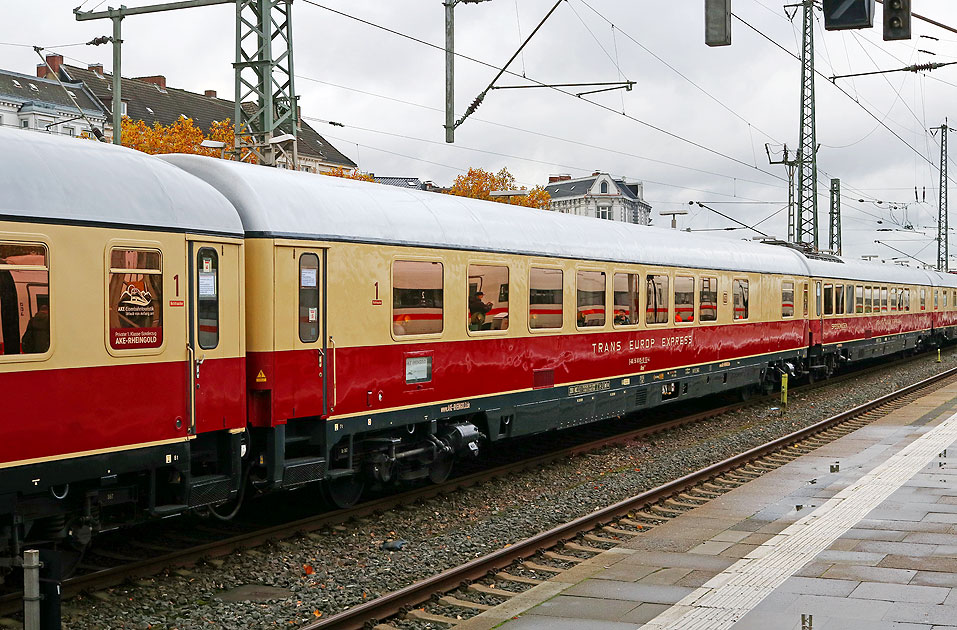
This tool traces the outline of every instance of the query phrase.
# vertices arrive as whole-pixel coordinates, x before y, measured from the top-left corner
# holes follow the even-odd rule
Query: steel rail
[[[672,496],[761,457],[806,439],[842,423],[948,378],[957,375],[957,368],[953,368],[769,442],[675,480],[499,550],[374,600],[359,605],[319,621],[304,626],[299,630],[361,630],[368,622],[387,618],[428,600],[434,593],[452,590],[460,586],[462,582],[480,579],[490,572],[503,569],[516,561],[532,556],[541,549],[552,547],[581,533],[586,532],[640,508]]]

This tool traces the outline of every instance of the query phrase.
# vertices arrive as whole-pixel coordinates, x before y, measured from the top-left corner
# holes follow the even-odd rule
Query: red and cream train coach
[[[226,500],[238,492],[241,433],[246,425],[245,402],[242,226],[233,208],[219,193],[189,174],[150,156],[94,142],[58,139],[39,134],[0,130],[0,392],[0,550],[24,539],[39,541],[71,536],[82,543],[92,531],[147,515],[163,515]]]
[[[335,500],[348,503],[360,492],[363,477],[383,480],[446,476],[454,451],[470,451],[487,442],[614,417],[667,401],[764,383],[775,365],[800,365],[807,355],[807,318],[793,305],[795,293],[808,277],[803,256],[786,248],[720,240],[336,178],[313,176],[191,156],[170,156],[167,160],[213,185],[237,207],[246,231],[248,409],[259,483],[287,486],[325,478]]]

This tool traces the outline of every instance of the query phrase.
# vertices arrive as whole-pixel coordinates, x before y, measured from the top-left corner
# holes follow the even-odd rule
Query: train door
[[[190,378],[192,415],[190,429],[192,434],[225,429],[245,428],[245,401],[243,288],[242,275],[243,263],[241,246],[234,242],[216,242],[190,239],[189,244],[189,332]]]
[[[276,376],[295,386],[284,390],[290,414],[294,417],[311,417],[328,415],[332,404],[330,388],[335,386],[325,374],[332,369],[328,336],[325,331],[326,313],[326,266],[327,250],[320,248],[276,244],[275,257],[276,297],[274,319],[276,327]]]

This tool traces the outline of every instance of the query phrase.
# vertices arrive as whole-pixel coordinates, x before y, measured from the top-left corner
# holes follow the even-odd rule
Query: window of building
[[[844,285],[835,285],[834,303],[835,309],[835,314],[844,314]]]
[[[561,328],[563,324],[563,271],[559,269],[531,267],[530,271],[529,286],[529,328],[534,329],[552,329]]]
[[[393,333],[398,336],[420,334],[441,333],[443,329],[443,306],[444,268],[442,263],[430,261],[406,261],[398,260],[393,262]]]
[[[834,315],[834,292],[833,285],[829,283],[825,283],[823,296],[824,302],[824,315]]]
[[[596,271],[581,271],[577,271],[577,326],[582,327],[603,326],[605,322],[605,273]]]
[[[789,281],[782,282],[782,317],[794,317],[794,283]]]
[[[18,80],[14,79],[12,81],[14,86],[18,88],[22,88],[22,86]]]
[[[694,322],[694,302],[695,280],[693,277],[681,276],[675,276],[674,288],[675,294],[674,298],[675,304],[674,321],[678,323]]]
[[[110,253],[109,288],[109,343],[111,348],[119,350],[159,348],[163,342],[163,288],[162,255],[160,251],[149,249],[113,248]]]
[[[701,282],[699,310],[699,321],[703,322],[708,321],[717,321],[718,295],[717,278],[711,277],[702,277]]]
[[[888,310],[888,287],[881,287],[881,312],[885,314]]]
[[[468,269],[468,304],[469,318],[468,329],[472,331],[487,330],[507,330],[509,317],[509,267],[499,265],[483,265],[469,264]]]
[[[864,313],[864,287],[861,285],[856,285],[855,289],[856,293],[856,302],[855,313],[859,314]]]
[[[627,273],[616,273],[613,278],[614,288],[614,325],[635,325],[639,323],[639,274]]]
[[[600,185],[600,190],[601,194],[607,194],[608,192],[608,184],[606,181],[602,181]]]
[[[602,219],[611,220],[613,219],[611,210],[610,206],[598,206],[597,211],[597,218]]]
[[[669,277],[666,275],[648,275],[646,283],[646,323],[652,324],[668,322],[669,301]]]
[[[309,252],[301,254],[299,261],[299,282],[298,315],[299,338],[304,343],[313,343],[318,341],[320,333],[320,292],[319,288],[320,272],[319,256],[315,253]]]
[[[45,245],[38,243],[0,242],[0,355],[43,354],[50,349],[51,329],[48,256]]]
[[[201,349],[213,349],[218,346],[220,313],[219,312],[219,296],[220,288],[218,280],[218,254],[214,248],[201,248],[197,254],[197,305],[198,341]]]
[[[746,279],[733,279],[733,294],[734,320],[740,320],[749,319],[749,281]],[[820,283],[818,283],[818,291],[820,288]]]
[[[919,300],[920,309],[921,311],[926,310],[926,290],[921,287],[919,296],[920,302]]]
[[[29,129],[29,120],[27,119],[21,119],[21,128],[25,129]]]

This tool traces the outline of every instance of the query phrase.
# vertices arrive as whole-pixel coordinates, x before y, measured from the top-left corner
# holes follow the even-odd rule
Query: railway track
[[[623,432],[612,421],[562,432],[546,451],[528,458],[527,449],[515,448],[524,454],[522,461],[508,461],[455,477],[442,484],[425,486],[367,501],[350,509],[311,515],[264,527],[240,524],[221,524],[211,520],[191,528],[192,534],[173,534],[173,544],[140,543],[136,552],[116,552],[108,543],[105,550],[95,546],[84,560],[86,571],[63,582],[63,597],[110,588],[131,579],[154,575],[167,569],[189,566],[201,561],[223,556],[270,542],[342,524],[353,519],[365,517],[481,483],[522,470],[531,469],[578,454],[590,452],[610,444],[624,443],[719,416],[746,407],[767,404],[777,396],[764,396],[687,414],[673,420],[663,420],[677,407],[668,407],[646,414],[645,425]],[[796,393],[835,385],[858,378],[866,378],[871,372],[887,368],[887,364],[879,364],[826,380],[791,389]],[[22,592],[12,591],[0,595],[0,616],[18,612],[22,605]],[[927,355],[919,355],[894,362],[900,365],[917,360],[928,359]],[[586,429],[591,436],[582,441],[582,432]],[[656,513],[662,519],[669,513]],[[654,525],[648,520],[642,527]],[[113,562],[115,566],[97,566]]]
[[[589,557],[652,528],[853,431],[920,397],[928,390],[957,378],[957,367],[944,372],[712,465],[663,485],[534,536],[376,599],[305,626],[301,630],[357,630],[375,625],[378,630],[388,630],[391,626],[377,622],[397,615],[455,626],[460,619],[430,612],[422,604],[431,600],[440,606],[456,608],[476,614],[491,607],[487,603],[475,602],[457,595],[435,596],[462,589],[467,592],[493,595],[503,601],[543,580],[527,578],[521,568],[531,569],[539,574],[557,574]],[[536,556],[559,561],[547,564],[527,560]],[[481,583],[494,575],[492,586]],[[508,582],[521,586],[517,590]]]

